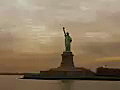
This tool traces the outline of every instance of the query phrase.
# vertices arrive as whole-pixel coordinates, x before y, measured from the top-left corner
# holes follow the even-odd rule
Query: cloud
[[[111,42],[102,43],[98,42],[88,42],[90,43],[86,43],[86,45],[82,46],[81,47],[83,52],[84,50],[84,54],[85,53],[92,56],[96,56],[100,58],[105,57],[111,57],[109,56],[114,57],[115,57],[119,56],[120,48],[119,50],[120,46],[119,48],[120,44],[119,42],[113,42],[115,43]]]

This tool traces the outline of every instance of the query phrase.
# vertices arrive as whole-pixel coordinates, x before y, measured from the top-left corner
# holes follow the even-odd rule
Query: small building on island
[[[98,67],[96,70],[96,75],[101,76],[120,76],[120,69],[116,68],[112,68],[104,67]]]

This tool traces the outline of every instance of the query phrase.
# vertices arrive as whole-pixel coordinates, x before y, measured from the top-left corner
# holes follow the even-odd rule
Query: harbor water
[[[4,76],[0,76],[0,90],[120,90],[120,82],[118,81],[96,81],[80,80],[28,80],[18,79],[22,76],[6,76],[2,75]]]

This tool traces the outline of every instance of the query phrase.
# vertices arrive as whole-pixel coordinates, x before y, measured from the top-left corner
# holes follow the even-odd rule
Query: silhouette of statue
[[[65,51],[67,52],[71,52],[71,45],[72,39],[67,31],[67,34],[65,31],[65,27],[63,27],[63,30],[65,38]]]

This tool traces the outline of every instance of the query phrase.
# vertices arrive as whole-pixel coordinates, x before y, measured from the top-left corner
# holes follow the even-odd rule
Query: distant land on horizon
[[[24,75],[26,73],[19,73],[13,72],[15,73],[11,72],[12,73],[8,72],[0,72],[0,75]]]

